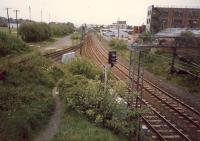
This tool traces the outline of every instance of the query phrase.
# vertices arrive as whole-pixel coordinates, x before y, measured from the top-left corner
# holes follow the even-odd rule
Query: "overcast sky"
[[[86,23],[101,24],[110,24],[120,18],[120,20],[125,20],[131,25],[140,25],[145,23],[146,19],[147,11],[147,7],[152,4],[161,6],[165,6],[172,7],[170,6],[193,7],[200,7],[200,0],[0,0],[0,16],[6,16],[6,12],[5,7],[13,8],[10,12],[11,17],[14,17],[13,9],[20,9],[19,18],[29,18],[29,4],[31,7],[32,14],[32,19],[37,21],[41,21],[41,9],[43,12],[43,21],[49,22],[49,20],[59,22],[65,22],[69,21],[78,24]]]

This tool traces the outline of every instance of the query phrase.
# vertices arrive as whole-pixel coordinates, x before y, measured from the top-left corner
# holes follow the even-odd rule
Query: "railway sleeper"
[[[154,124],[151,126],[157,129],[157,130],[161,129],[165,129],[169,127],[165,124]]]
[[[142,117],[144,117],[148,120],[149,119],[156,119],[158,118],[154,115],[145,115]]]
[[[175,140],[173,139],[180,139],[180,136],[178,135],[166,135],[162,137],[166,139],[166,140],[170,140],[169,139],[173,141]],[[152,136],[153,139],[157,139],[157,137],[156,136]]]
[[[153,123],[157,123],[155,124],[160,123],[163,122],[159,119],[149,119],[148,121],[153,124]]]

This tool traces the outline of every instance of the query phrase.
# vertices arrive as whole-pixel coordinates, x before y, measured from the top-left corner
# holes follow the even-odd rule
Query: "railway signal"
[[[108,62],[111,66],[112,68],[114,65],[117,61],[117,55],[116,51],[109,51],[108,58]]]

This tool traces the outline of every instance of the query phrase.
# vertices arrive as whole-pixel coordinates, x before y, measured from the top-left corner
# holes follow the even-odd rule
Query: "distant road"
[[[55,42],[47,47],[48,48],[58,48],[62,47],[71,46],[72,44],[71,35],[67,35],[69,36],[66,36],[62,38],[60,38]]]
[[[56,49],[60,49],[66,47],[68,47],[72,45],[71,35],[67,35],[69,36],[66,36],[62,38],[58,38],[56,39],[58,40],[53,43],[49,45],[48,46],[41,49],[42,52],[47,50]]]

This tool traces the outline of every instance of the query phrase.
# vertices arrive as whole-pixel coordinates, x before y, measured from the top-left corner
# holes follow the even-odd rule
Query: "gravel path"
[[[62,103],[59,96],[57,95],[59,94],[57,88],[57,86],[53,89],[52,94],[53,95],[55,102],[55,109],[53,114],[48,124],[44,130],[32,141],[48,141],[53,138],[53,137],[56,133],[58,129],[60,123],[60,119],[63,108]]]
[[[72,44],[71,35],[69,35],[62,38],[59,38],[57,41],[50,45],[41,49],[42,52],[47,50],[54,49],[61,49],[65,47],[71,46]]]
[[[70,46],[72,44],[71,35],[67,35],[69,36],[66,36],[60,39],[54,43],[48,46],[47,48],[55,48],[59,47]]]

